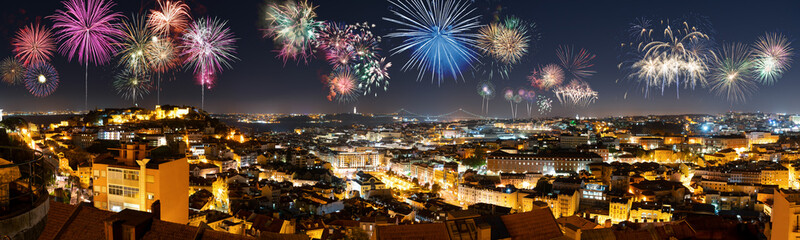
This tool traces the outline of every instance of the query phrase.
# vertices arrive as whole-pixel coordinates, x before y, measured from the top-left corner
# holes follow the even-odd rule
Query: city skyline
[[[730,111],[800,113],[800,108],[792,104],[792,89],[798,87],[796,82],[797,70],[791,67],[774,85],[763,85],[744,103],[731,103],[709,91],[710,87],[681,90],[679,99],[674,95],[675,87],[668,88],[665,94],[645,97],[641,87],[631,80],[622,78],[625,74],[617,68],[621,53],[616,49],[630,23],[641,17],[657,19],[675,19],[691,14],[707,17],[711,23],[717,44],[736,42],[751,44],[766,32],[776,32],[786,35],[791,41],[800,29],[791,23],[794,16],[790,7],[781,8],[776,6],[792,4],[788,1],[762,5],[710,2],[692,3],[687,1],[656,9],[647,4],[631,1],[608,4],[585,2],[567,7],[562,3],[532,3],[513,1],[482,1],[473,3],[482,19],[479,24],[489,24],[487,6],[502,6],[504,14],[514,15],[537,24],[541,36],[536,49],[510,71],[509,78],[494,80],[497,90],[527,86],[526,76],[538,66],[557,61],[555,50],[560,44],[586,49],[596,55],[593,68],[597,73],[586,80],[598,94],[597,100],[587,107],[572,107],[554,102],[552,112],[543,116],[589,116],[596,117],[630,115],[704,113],[720,113]],[[237,38],[238,60],[231,62],[232,68],[222,72],[214,88],[206,92],[206,110],[215,113],[245,112],[254,113],[329,113],[352,112],[353,107],[368,113],[394,112],[399,109],[434,115],[460,109],[480,113],[480,98],[475,92],[475,87],[480,81],[467,71],[457,80],[447,76],[440,84],[427,78],[418,82],[416,69],[400,70],[410,54],[405,53],[391,54],[389,50],[397,44],[398,40],[386,38],[381,43],[382,53],[394,64],[389,70],[391,78],[388,90],[378,92],[378,96],[360,96],[357,102],[345,103],[327,100],[325,87],[320,77],[330,71],[324,60],[318,57],[307,64],[290,61],[285,63],[277,57],[272,39],[262,38],[264,18],[258,9],[264,9],[266,4],[261,1],[246,1],[235,7],[215,2],[189,1],[193,16],[199,18],[207,16],[228,20],[228,25]],[[0,105],[6,112],[29,111],[79,110],[83,108],[81,79],[84,74],[81,64],[56,54],[52,61],[60,76],[60,85],[53,95],[38,99],[19,86],[0,88]],[[389,3],[384,1],[352,1],[352,5],[375,10],[356,16],[341,13],[353,6],[310,1],[316,8],[318,19],[351,24],[365,20],[377,26],[373,31],[376,35],[385,36],[397,27],[382,18],[391,16]],[[123,99],[114,92],[111,82],[116,71],[114,63],[99,67],[89,66],[89,108],[130,107],[132,102]],[[17,29],[33,22],[38,17],[48,16],[61,7],[60,2],[54,1],[35,7],[27,3],[13,3],[2,12],[7,21],[2,30],[2,39],[10,41]],[[199,87],[189,70],[181,70],[174,74],[174,80],[162,82],[162,104],[200,106]],[[511,117],[508,103],[497,95],[489,104],[489,117]],[[120,2],[113,9],[129,17],[131,13],[151,9],[155,3]],[[152,89],[139,103],[143,107],[151,109],[157,99]],[[12,55],[10,43],[3,53],[3,57]],[[772,10],[771,14],[756,15],[765,9]],[[41,22],[49,26],[52,22],[44,17]],[[518,117],[528,117],[524,109]],[[245,12],[239,9],[254,9]]]

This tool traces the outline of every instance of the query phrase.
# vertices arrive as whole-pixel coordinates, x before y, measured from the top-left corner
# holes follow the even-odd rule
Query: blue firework
[[[392,54],[396,54],[410,51],[410,58],[403,66],[404,71],[413,68],[419,69],[418,80],[429,72],[432,80],[437,79],[440,85],[445,75],[449,75],[456,79],[462,77],[461,70],[467,66],[471,66],[473,62],[477,60],[477,53],[475,47],[477,34],[471,32],[480,27],[477,16],[472,13],[476,10],[465,1],[455,0],[433,0],[429,1],[420,0],[390,1],[393,7],[390,11],[394,14],[396,18],[382,18],[385,20],[401,26],[386,37],[403,39],[403,43],[392,49]]]
[[[26,89],[33,95],[37,97],[46,97],[53,93],[57,88],[59,84],[59,77],[58,73],[54,67],[48,63],[43,62],[31,65],[27,70],[24,80]]]

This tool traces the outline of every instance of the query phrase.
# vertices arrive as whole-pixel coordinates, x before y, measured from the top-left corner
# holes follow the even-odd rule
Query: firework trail
[[[62,55],[66,55],[69,61],[75,58],[86,67],[85,76],[85,108],[88,109],[88,67],[90,62],[99,65],[108,63],[115,51],[115,47],[118,42],[116,38],[124,34],[117,26],[122,15],[111,10],[114,5],[112,1],[100,0],[68,0],[62,2],[65,9],[56,10],[55,14],[49,17],[54,21],[54,28],[57,39],[61,44],[57,49]]]
[[[236,49],[235,45],[236,39],[230,29],[225,26],[227,22],[212,18],[201,18],[191,24],[181,39],[183,43],[181,56],[186,58],[184,63],[191,67],[201,84],[201,110],[204,106],[204,92],[207,85],[213,84],[212,80],[215,75],[223,70],[223,66],[231,69],[230,62],[239,59],[234,55]]]
[[[149,94],[149,90],[151,86],[151,82],[147,74],[138,73],[130,69],[123,69],[120,73],[116,75],[114,80],[113,85],[119,95],[120,94],[125,100],[131,99],[134,106],[138,106],[136,102],[137,100],[142,98],[145,94]]]
[[[489,107],[488,101],[495,97],[495,86],[489,81],[485,81],[478,84],[477,89],[478,94],[482,97],[482,110],[483,112],[485,108],[485,113],[488,114],[488,105]]]
[[[133,16],[129,19],[123,20],[122,27],[124,33],[121,37],[119,45],[119,50],[116,55],[119,57],[119,65],[128,69],[134,74],[147,74],[150,70],[150,65],[151,61],[148,51],[154,36],[153,32],[147,28],[144,16]]]
[[[572,46],[559,46],[556,50],[556,54],[560,62],[560,65],[564,68],[565,72],[570,74],[574,78],[581,80],[588,78],[597,72],[589,69],[593,66],[592,60],[595,58],[595,55],[590,53],[585,49],[581,49],[576,52]]]
[[[146,55],[150,62],[150,69],[157,74],[157,84],[156,88],[157,92],[157,105],[160,105],[160,89],[161,74],[177,67],[179,62],[178,63],[179,52],[177,48],[169,38],[159,38],[154,36],[147,47]]]

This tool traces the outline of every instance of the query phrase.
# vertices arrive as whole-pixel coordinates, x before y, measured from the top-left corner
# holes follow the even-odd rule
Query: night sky
[[[739,42],[750,44],[767,31],[777,31],[789,36],[797,54],[800,50],[800,1],[523,1],[480,2],[475,4],[483,16],[490,16],[489,8],[498,4],[503,7],[502,13],[515,15],[538,24],[542,37],[534,54],[526,56],[525,62],[514,67],[508,80],[495,80],[496,89],[527,86],[527,76],[536,66],[556,62],[555,48],[564,44],[586,49],[597,55],[594,68],[598,73],[586,81],[600,94],[596,103],[584,108],[563,106],[554,102],[552,116],[605,116],[686,113],[717,113],[729,111],[800,112],[800,80],[800,67],[794,66],[774,86],[763,86],[743,104],[732,104],[702,88],[693,90],[681,89],[681,99],[676,99],[674,86],[664,94],[646,98],[637,84],[625,79],[617,68],[619,54],[617,48],[627,26],[637,17],[648,17],[653,19],[678,18],[691,13],[707,16],[714,25],[716,43]],[[446,79],[439,85],[427,78],[417,82],[417,69],[402,72],[401,68],[409,56],[404,53],[391,56],[389,51],[398,41],[383,41],[381,47],[394,66],[390,69],[391,83],[387,92],[379,92],[378,97],[362,96],[358,102],[343,104],[327,101],[327,93],[319,76],[328,72],[330,67],[319,58],[308,63],[284,62],[276,58],[275,47],[270,39],[262,38],[264,0],[192,0],[187,2],[192,9],[194,18],[213,16],[228,20],[229,26],[239,39],[237,43],[239,60],[233,63],[233,68],[222,73],[213,89],[206,91],[206,110],[215,113],[247,112],[252,113],[323,113],[350,112],[356,106],[360,112],[385,113],[403,108],[423,114],[439,114],[462,108],[476,113],[480,112],[481,99],[476,93],[476,86],[480,80],[465,72],[466,79]],[[64,56],[58,54],[53,62],[61,77],[61,84],[54,94],[45,98],[34,98],[21,86],[0,85],[0,108],[9,111],[79,110],[83,108],[84,68],[76,61],[68,62]],[[389,2],[382,0],[313,0],[319,19],[349,23],[368,21],[378,26],[372,31],[381,36],[389,33],[396,26],[380,19],[389,15]],[[39,17],[50,15],[63,5],[57,1],[6,1],[0,10],[3,23],[0,29],[0,57],[11,56],[10,39],[16,30]],[[89,107],[130,107],[131,101],[122,99],[111,86],[115,63],[89,69]],[[172,81],[162,81],[162,104],[187,105],[200,105],[200,88],[187,70],[171,75]],[[154,1],[118,1],[115,10],[127,15],[154,7]],[[490,115],[500,117],[510,116],[509,104],[499,95],[491,101]],[[140,106],[152,108],[156,101],[155,91],[140,101]],[[527,116],[522,103],[519,108],[520,116]],[[52,26],[52,21],[44,19],[45,25]],[[485,17],[480,23],[485,24],[490,21]]]

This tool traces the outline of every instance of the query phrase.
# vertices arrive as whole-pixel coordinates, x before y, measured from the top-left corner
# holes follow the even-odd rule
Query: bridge
[[[416,119],[422,121],[435,121],[444,119],[449,120],[479,120],[494,119],[494,118],[481,115],[470,112],[461,108],[451,112],[440,114],[435,115],[421,114],[402,108],[394,112],[387,114],[383,116],[399,117],[411,119]]]

